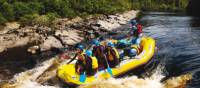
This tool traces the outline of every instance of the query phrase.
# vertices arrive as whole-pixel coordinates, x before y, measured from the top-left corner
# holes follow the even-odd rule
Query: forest
[[[188,2],[188,0],[30,0],[0,0],[0,24],[3,24],[7,22],[18,21],[24,24],[49,24],[56,18],[63,18],[67,17],[68,18],[72,18],[77,16],[84,17],[88,15],[95,14],[112,14],[119,13],[133,9],[137,10],[152,11],[169,11],[184,12],[187,6]]]

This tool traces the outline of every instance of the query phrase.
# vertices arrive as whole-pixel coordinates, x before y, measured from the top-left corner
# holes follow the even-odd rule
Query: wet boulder
[[[40,45],[41,51],[43,51],[50,50],[52,47],[57,48],[63,48],[63,46],[60,41],[53,36],[48,36],[46,40],[43,41],[45,42]]]

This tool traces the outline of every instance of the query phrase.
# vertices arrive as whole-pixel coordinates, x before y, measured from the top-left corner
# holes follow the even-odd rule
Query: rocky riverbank
[[[122,25],[127,24],[127,23],[130,19],[134,18],[139,11],[137,11],[131,10],[133,11],[128,11],[124,13],[120,14],[111,15],[91,16],[86,17],[88,18],[83,19],[79,17],[72,19],[62,18],[64,19],[57,19],[53,25],[49,27],[36,25],[32,26],[27,26],[21,27],[20,24],[19,24],[15,22],[6,24],[6,26],[1,29],[0,30],[0,52],[3,52],[10,48],[26,45],[30,43],[34,43],[36,45],[34,46],[29,48],[27,51],[32,53],[36,53],[36,51],[44,51],[49,50],[53,48],[61,48],[70,46],[78,43],[89,37],[90,38],[94,38],[96,37],[103,32],[108,32],[121,26]]]

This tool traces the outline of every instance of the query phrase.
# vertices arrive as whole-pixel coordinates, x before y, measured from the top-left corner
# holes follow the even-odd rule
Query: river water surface
[[[175,14],[171,13],[151,12],[149,13],[145,13],[143,17],[142,17],[140,21],[144,24],[144,30],[145,34],[155,38],[158,49],[158,54],[157,54],[155,59],[159,59],[165,68],[164,73],[166,77],[170,77],[179,75],[187,73],[191,73],[193,74],[193,78],[189,84],[188,83],[188,88],[200,88],[200,20],[197,18],[192,17],[188,16]]]

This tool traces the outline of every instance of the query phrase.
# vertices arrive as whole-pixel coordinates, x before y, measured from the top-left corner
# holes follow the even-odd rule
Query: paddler
[[[94,39],[92,43],[94,46],[93,47],[93,51],[92,49],[93,54],[97,59],[98,61],[99,69],[102,70],[106,68],[107,67],[106,64],[107,66],[105,59],[106,59],[105,56],[105,46],[101,44],[100,43],[98,40]]]
[[[128,47],[123,50],[120,54],[120,60],[123,60],[125,56],[127,56],[131,59],[137,55],[138,55],[140,51],[139,50],[137,46],[138,45],[133,45],[130,47]]]
[[[129,41],[125,39],[120,39],[122,40],[118,40],[117,43],[117,48],[123,48],[127,47],[131,45],[131,43],[129,43]]]
[[[86,50],[85,53],[79,56],[78,55],[78,59],[75,65],[76,72],[79,74],[87,73],[86,74],[87,76],[91,76],[95,74],[97,71],[98,67],[98,63],[96,57],[93,57],[92,55],[92,51],[90,50]]]
[[[129,23],[130,27],[129,35],[134,35],[135,31],[136,33],[137,28],[138,27],[136,27],[138,23],[137,23],[136,19],[132,18],[134,19],[131,19]]]
[[[106,49],[105,47],[106,58],[108,62],[110,67],[112,68],[116,67],[119,63],[119,54],[113,43],[114,42],[109,41],[107,44]]]
[[[79,44],[76,49],[76,53],[74,57],[68,62],[68,64],[75,60],[76,58],[77,57],[84,54],[85,50],[83,45],[81,44]]]
[[[137,37],[142,37],[142,25],[138,23],[137,26],[136,24],[137,29],[134,35]]]
[[[138,23],[137,23],[136,19],[131,19],[130,23],[130,27],[131,29],[129,33],[130,34],[132,35],[133,33],[133,37],[134,36],[132,40],[136,42],[134,43],[137,44],[139,46],[142,36],[142,25]]]

